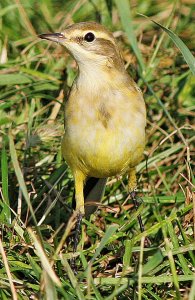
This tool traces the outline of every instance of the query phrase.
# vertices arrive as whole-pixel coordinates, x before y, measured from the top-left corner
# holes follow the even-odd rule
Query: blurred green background
[[[125,0],[61,1],[33,1],[5,0],[0,3],[0,148],[1,152],[0,213],[1,230],[0,257],[0,299],[9,299],[76,299],[194,299],[195,291],[195,283],[193,279],[195,259],[193,251],[195,249],[194,240],[193,192],[195,183],[193,174],[195,97],[195,80],[181,52],[166,33],[150,20],[155,21],[170,29],[181,38],[193,55],[195,51],[195,2],[190,0],[176,1],[132,1]],[[62,159],[60,146],[64,128],[64,101],[77,73],[77,65],[61,45],[42,41],[37,38],[38,33],[59,32],[72,23],[92,20],[102,23],[112,31],[118,42],[127,70],[143,91],[147,109],[147,143],[143,160],[138,166],[138,191],[143,202],[137,214],[128,196],[125,186],[127,182],[126,177],[109,179],[103,201],[104,206],[89,220],[84,221],[81,240],[76,258],[78,273],[74,275],[69,265],[72,254],[71,233],[72,225],[67,223],[70,217],[74,184],[71,172]],[[140,211],[145,225],[145,231],[141,234],[136,217]],[[38,250],[32,233],[27,230],[28,225],[35,231],[43,251]],[[60,287],[47,266],[47,262],[51,265],[62,285]],[[150,247],[144,246],[143,237],[150,239]],[[10,275],[13,281],[13,287],[10,281]],[[87,268],[90,260],[92,264]]]

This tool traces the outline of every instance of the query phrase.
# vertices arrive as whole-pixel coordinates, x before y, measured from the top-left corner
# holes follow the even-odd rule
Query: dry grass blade
[[[12,294],[12,298],[13,300],[17,300],[18,299],[15,287],[13,283],[12,277],[8,263],[8,262],[5,251],[4,250],[1,238],[0,239],[0,252],[2,256],[2,260],[4,264],[7,274],[9,281],[10,286]]]
[[[66,270],[68,276],[71,282],[74,289],[76,289],[76,293],[79,300],[83,300],[86,299],[79,286],[77,279],[72,270],[67,260],[60,255],[62,264],[63,264]]]
[[[44,270],[51,279],[56,285],[60,287],[61,285],[61,283],[59,279],[52,268],[47,256],[46,256],[45,252],[33,231],[31,230],[33,229],[29,228],[27,229],[32,239],[37,252],[37,254],[39,257]]]

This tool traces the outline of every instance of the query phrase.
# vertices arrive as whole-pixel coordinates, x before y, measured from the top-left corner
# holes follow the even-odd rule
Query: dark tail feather
[[[88,178],[84,187],[84,191],[85,207],[85,216],[88,217],[96,210],[98,206],[95,202],[101,202],[102,199],[104,194],[107,178],[97,178],[91,177],[89,178]],[[73,196],[73,207],[75,210],[75,193]]]
[[[89,217],[98,207],[98,205],[96,204],[94,205],[95,202],[101,202],[102,199],[104,194],[107,178],[96,178],[92,177],[88,179],[84,188],[84,193],[85,205],[85,211],[86,217]]]

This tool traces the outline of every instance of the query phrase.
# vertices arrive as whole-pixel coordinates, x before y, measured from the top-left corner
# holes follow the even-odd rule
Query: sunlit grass
[[[186,2],[182,4],[171,1],[135,1],[129,6],[130,1],[77,1],[17,1],[5,0],[0,8],[1,23],[0,64],[0,144],[1,154],[0,215],[1,229],[0,252],[0,299],[7,299],[122,299],[186,299],[193,300],[195,296],[194,215],[195,198],[193,193],[195,182],[193,171],[194,141],[193,121],[194,117],[195,81],[189,68],[193,71],[194,40],[193,21],[195,6]],[[60,145],[63,132],[63,101],[76,75],[76,64],[60,45],[41,43],[35,35],[42,33],[59,31],[71,23],[86,20],[99,20],[114,32],[120,46],[128,71],[138,83],[144,94],[147,108],[147,144],[144,155],[145,159],[137,166],[139,186],[138,190],[143,202],[137,212],[128,197],[125,186],[127,177],[119,179],[111,178],[108,182],[103,203],[96,214],[83,221],[81,239],[76,253],[72,253],[71,238],[74,222],[70,212],[74,186],[71,172],[62,159]],[[155,21],[168,28],[177,35],[171,36],[173,40],[155,24],[151,20]],[[140,233],[137,217],[140,212],[145,226],[145,231]],[[72,268],[73,255],[79,272],[75,275]],[[179,36],[188,48],[183,48],[183,57]],[[147,15],[148,20],[139,14]],[[174,36],[178,47],[174,45]]]

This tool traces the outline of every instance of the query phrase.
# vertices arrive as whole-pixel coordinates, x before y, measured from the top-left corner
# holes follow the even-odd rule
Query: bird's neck
[[[95,90],[99,89],[103,86],[111,86],[109,85],[113,83],[113,81],[120,81],[121,77],[125,76],[126,72],[123,65],[120,69],[115,67],[110,61],[106,59],[98,61],[92,61],[89,63],[82,64],[81,62],[79,65],[79,73],[76,82],[78,88],[86,88],[90,89],[94,92],[96,91]]]

